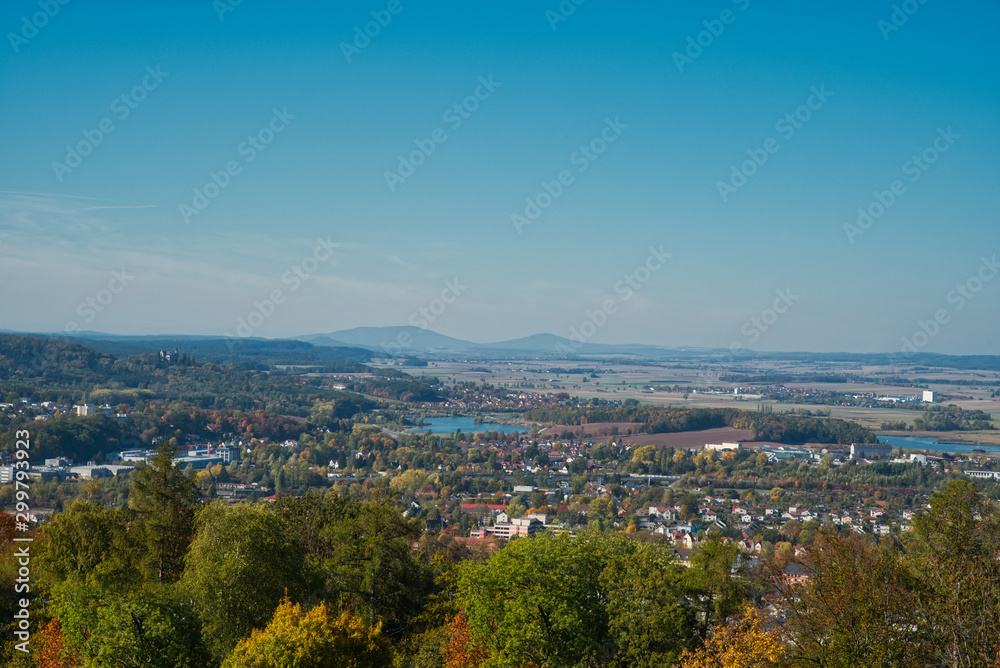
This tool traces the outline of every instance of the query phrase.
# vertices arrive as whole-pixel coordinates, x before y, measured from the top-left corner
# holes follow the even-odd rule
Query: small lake
[[[425,420],[424,426],[412,428],[407,431],[423,433],[429,429],[434,434],[452,434],[459,430],[465,433],[478,433],[487,431],[514,432],[527,432],[530,428],[522,426],[487,423],[476,424],[473,417],[437,417]]]
[[[928,450],[953,453],[971,453],[975,449],[981,449],[988,453],[1000,453],[1000,446],[976,444],[965,444],[942,442],[935,438],[902,436],[877,436],[878,442],[905,449]]]

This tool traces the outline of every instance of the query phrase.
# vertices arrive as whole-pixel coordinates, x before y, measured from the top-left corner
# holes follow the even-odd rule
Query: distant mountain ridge
[[[333,341],[346,345],[363,347],[393,354],[398,354],[408,351],[447,351],[473,349],[477,348],[479,344],[443,335],[432,330],[409,326],[388,326],[384,327],[360,327],[323,334],[294,337],[298,340],[307,341],[316,345],[328,345],[325,341]]]
[[[297,338],[319,345],[324,339],[340,341],[348,344],[394,354],[405,354],[409,352],[448,352],[500,350],[543,352],[572,352],[582,347],[580,343],[551,334],[536,334],[516,339],[491,343],[478,343],[447,336],[431,330],[412,326],[389,326],[385,327],[360,327],[323,334]]]
[[[544,359],[591,358],[626,358],[649,361],[681,361],[691,364],[727,364],[735,367],[754,360],[793,360],[826,363],[852,363],[878,365],[914,364],[959,369],[1000,370],[1000,355],[951,355],[923,352],[913,354],[893,353],[860,353],[762,352],[745,349],[735,357],[725,348],[680,347],[672,348],[642,344],[604,344],[576,341],[546,332],[514,339],[489,343],[478,343],[447,336],[431,330],[410,326],[364,327],[279,339],[201,335],[123,335],[86,331],[68,335],[61,333],[33,333],[4,330],[0,333],[73,341],[92,348],[120,356],[177,347],[205,361],[269,364],[320,364],[340,360],[365,363],[374,358],[418,356],[446,358],[516,359],[528,357]]]
[[[411,326],[387,326],[383,327],[360,327],[321,334],[309,335],[295,338],[318,345],[326,345],[324,341],[332,341],[394,355],[475,353],[482,356],[501,357],[510,357],[515,353],[540,355],[554,358],[579,355],[595,355],[641,357],[688,356],[694,354],[704,354],[713,350],[698,348],[670,348],[641,344],[605,344],[574,340],[549,333],[539,333],[514,339],[495,342],[479,343],[446,336],[432,330]]]

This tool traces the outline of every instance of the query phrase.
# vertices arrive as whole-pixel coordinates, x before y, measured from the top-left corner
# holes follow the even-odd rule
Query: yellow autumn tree
[[[304,614],[300,605],[285,598],[275,612],[271,621],[265,629],[254,630],[251,637],[241,640],[223,663],[222,668],[381,668],[391,664],[392,654],[388,640],[381,633],[381,624],[369,626],[360,618],[344,612],[339,615],[332,614],[323,602]]]
[[[421,469],[410,469],[392,478],[390,482],[390,489],[394,492],[404,494],[407,498],[413,495],[427,483],[427,472]]]
[[[765,630],[760,613],[752,606],[748,605],[736,624],[716,628],[714,633],[703,646],[696,651],[685,650],[682,654],[680,668],[781,668],[787,665],[784,660],[785,647],[776,633]]]

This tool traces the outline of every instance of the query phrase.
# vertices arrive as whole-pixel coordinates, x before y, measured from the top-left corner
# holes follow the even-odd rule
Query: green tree
[[[820,522],[815,519],[811,519],[803,523],[797,537],[799,544],[806,545],[812,544],[818,535],[821,528]]]
[[[699,611],[700,635],[704,638],[713,624],[722,623],[737,612],[748,596],[748,584],[743,578],[738,577],[739,551],[735,544],[723,542],[718,539],[710,539],[703,542],[699,550],[690,556],[691,567],[685,571],[685,579],[688,590]]]
[[[204,628],[204,634],[210,650],[219,659],[223,658],[241,638],[247,637],[253,629],[265,626],[285,594],[299,597],[304,589],[304,562],[300,547],[288,536],[274,508],[245,504],[230,506],[215,503],[205,507],[198,515],[196,533],[186,560],[186,568],[180,584],[197,606]]]
[[[509,518],[522,517],[528,510],[527,506],[520,502],[516,496],[508,505],[505,510],[506,513]]]
[[[557,668],[595,663],[611,657],[611,637],[605,593],[600,584],[600,577],[615,552],[635,552],[635,546],[622,538],[605,537],[588,532],[578,537],[544,535],[513,541],[485,563],[468,562],[462,563],[458,601],[467,616],[472,635],[490,650],[491,658],[486,665],[493,667],[517,667],[529,662]]]
[[[621,559],[612,559],[601,574],[600,583],[606,593],[609,628],[614,644],[618,649],[613,665],[625,667],[648,668],[674,665],[683,649],[694,649],[698,643],[697,611],[691,603],[691,596],[685,581],[685,569],[674,561],[672,554],[661,548],[643,545],[636,553]]]
[[[613,527],[616,514],[615,503],[613,498],[607,496],[595,499],[591,504],[590,516],[596,521],[597,527],[603,530],[609,529]]]
[[[922,574],[923,587],[917,589],[918,607],[929,620],[944,665],[958,667],[988,665],[991,661],[1000,663],[1000,526],[1000,510],[983,495],[971,481],[952,481],[940,492],[931,496],[929,511],[918,516],[913,523],[914,531],[906,539],[907,559],[915,571]]]
[[[88,582],[110,589],[134,587],[143,579],[136,565],[144,559],[143,547],[138,542],[135,535],[142,530],[131,526],[130,515],[127,511],[115,510],[94,502],[77,501],[41,528],[36,544],[35,575],[44,586],[51,588],[65,581]]]
[[[149,576],[163,582],[172,582],[180,576],[184,565],[184,556],[190,543],[194,526],[195,505],[199,497],[194,478],[186,476],[173,462],[179,451],[175,439],[170,439],[159,446],[148,464],[140,464],[133,475],[128,505],[136,513],[146,537],[147,551],[144,567]]]
[[[428,477],[426,471],[419,469],[410,469],[393,478],[390,482],[390,489],[395,492],[401,494],[407,499],[413,496],[416,492],[427,484]]]
[[[694,606],[685,571],[665,549],[632,541],[619,534],[584,532],[578,535],[543,535],[514,541],[486,562],[465,561],[460,567],[457,603],[467,617],[473,640],[483,645],[489,657],[486,667],[541,665],[557,668],[573,666],[669,666],[684,649],[696,646],[699,610]]]
[[[77,582],[71,580],[57,587],[51,606],[61,623],[64,637],[70,646],[82,656],[86,667],[157,668],[174,668],[178,666],[205,666],[210,661],[202,643],[201,628],[189,599],[176,590],[176,586],[151,583],[125,593],[110,593],[96,585]]]
[[[530,503],[532,508],[540,508],[546,506],[546,497],[544,493],[540,491],[536,491],[530,495]]]
[[[416,521],[403,518],[395,507],[378,502],[361,503],[332,494],[310,494],[305,497],[281,500],[278,510],[286,534],[296,539],[304,549],[310,582],[317,586],[327,600],[338,601],[373,626],[381,621],[383,634],[398,640],[413,628],[433,585],[433,573],[414,553],[412,546],[420,538],[421,530]]]

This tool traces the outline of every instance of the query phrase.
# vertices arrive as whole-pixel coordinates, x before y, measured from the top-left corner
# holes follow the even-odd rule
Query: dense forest
[[[995,429],[991,422],[989,413],[981,410],[975,410],[963,409],[954,405],[941,406],[935,405],[927,408],[921,416],[916,418],[913,425],[915,430],[936,431],[987,430]]]
[[[143,353],[121,359],[71,342],[22,336],[0,335],[0,394],[10,404],[26,398],[33,402],[52,401],[66,405],[87,401],[114,405],[152,399],[187,402],[204,409],[250,411],[257,410],[306,417],[316,402],[344,400],[350,395],[332,388],[329,380],[321,375],[292,374],[275,370],[250,370],[237,366],[200,362],[186,352],[181,352],[167,360],[155,353]],[[377,377],[369,377],[358,381],[357,391],[385,399],[441,400],[433,380],[416,380],[397,370],[380,370]],[[372,375],[373,369],[353,361],[342,360],[317,369],[329,373]]]

